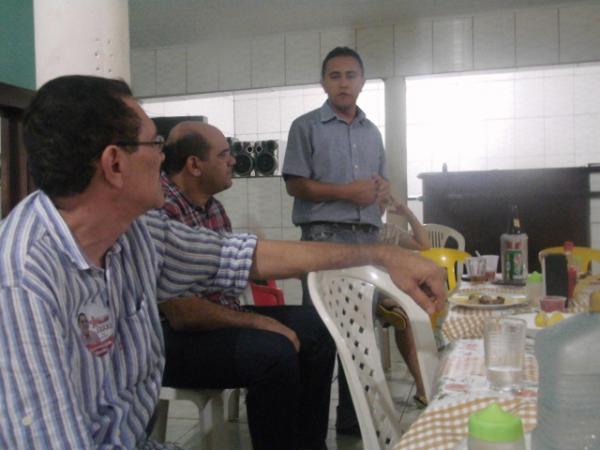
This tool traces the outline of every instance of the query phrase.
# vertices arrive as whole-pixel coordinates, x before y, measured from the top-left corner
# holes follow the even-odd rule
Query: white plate
[[[518,314],[510,316],[511,317],[523,319],[527,322],[527,336],[534,338],[539,330],[545,329],[544,328],[538,327],[535,323],[535,317],[537,313],[525,313],[523,314]],[[562,314],[564,317],[566,319],[574,315],[573,313],[563,313]],[[553,313],[547,313],[549,315]]]
[[[472,309],[504,309],[527,304],[527,299],[525,295],[509,295],[505,294],[500,296],[505,297],[505,302],[502,304],[483,304],[469,303],[468,299],[470,294],[454,294],[448,300],[448,302],[454,305]],[[482,294],[485,295],[489,295],[493,297],[498,296],[495,294]]]

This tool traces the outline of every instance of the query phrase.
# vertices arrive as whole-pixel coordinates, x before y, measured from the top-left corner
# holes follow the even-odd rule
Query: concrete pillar
[[[407,156],[406,133],[406,84],[405,77],[392,77],[385,80],[385,113],[386,117],[385,132],[387,171],[391,186],[391,191],[395,198],[405,203],[407,202]],[[388,222],[406,225],[397,221],[400,219],[395,215],[388,215]]]
[[[123,79],[130,83],[130,74],[128,1],[124,0],[34,0],[34,15],[36,74],[36,84],[38,88],[47,81],[61,75],[74,74],[92,75]]]

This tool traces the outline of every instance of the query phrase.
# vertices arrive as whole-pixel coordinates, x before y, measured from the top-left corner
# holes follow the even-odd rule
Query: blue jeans
[[[302,225],[302,231],[301,240],[353,244],[372,244],[378,241],[379,230],[375,227],[360,228],[354,230],[349,228],[345,225],[339,225],[335,223],[327,224],[320,223],[318,224]],[[337,408],[336,423],[336,429],[348,429],[358,425],[356,414],[345,375],[338,357],[338,379],[339,399]],[[303,305],[312,305],[312,301],[308,290],[306,279],[302,279]]]
[[[331,382],[334,364],[335,346],[330,336],[313,307],[287,306],[247,307],[254,312],[274,318],[296,332],[301,344],[300,351],[296,353],[291,342],[283,335],[268,331],[245,328],[226,328],[203,332],[176,332],[164,322],[163,327],[166,349],[166,366],[163,382],[165,386],[188,388],[247,388],[246,398],[249,427],[254,450],[291,450],[301,448],[324,450],[328,424]]]

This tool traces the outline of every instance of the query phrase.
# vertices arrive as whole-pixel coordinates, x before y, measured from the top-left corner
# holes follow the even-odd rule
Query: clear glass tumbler
[[[484,323],[484,339],[485,363],[487,378],[494,390],[519,390],[522,378],[524,362],[526,329],[527,325],[525,320],[516,318],[504,317],[490,317]]]

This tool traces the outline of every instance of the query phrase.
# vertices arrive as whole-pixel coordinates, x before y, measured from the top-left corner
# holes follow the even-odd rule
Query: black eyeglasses
[[[165,139],[162,135],[157,135],[154,141],[118,141],[113,145],[124,146],[140,146],[142,145],[157,146],[162,153],[165,143]]]

